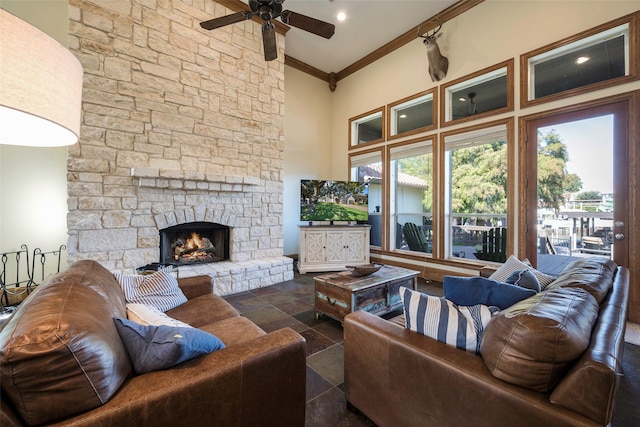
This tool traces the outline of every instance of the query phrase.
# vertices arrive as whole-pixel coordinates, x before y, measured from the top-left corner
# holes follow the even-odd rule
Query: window
[[[632,36],[636,30],[636,20],[631,17],[625,17],[553,44],[528,53],[521,56],[521,79],[524,84],[522,88],[521,103],[523,107],[589,91],[621,83],[636,78],[638,73],[634,58],[637,54],[636,40]]]
[[[350,132],[350,147],[358,146],[363,144],[380,142],[384,140],[384,106],[378,109],[353,118],[349,120]]]
[[[513,110],[513,59],[451,82],[441,87],[442,96],[444,100],[441,115],[442,125],[472,120]]]
[[[350,156],[351,181],[358,182],[368,183],[368,200],[369,222],[371,226],[370,241],[371,246],[382,247],[383,187],[383,178],[382,155],[380,150],[356,154]]]
[[[473,260],[494,260],[483,246],[483,239],[495,232],[500,232],[507,227],[508,193],[508,151],[507,124],[500,124],[466,132],[449,134],[444,137],[445,150],[444,157],[444,178],[445,186],[444,213],[446,233],[444,237],[445,257],[467,258]],[[502,255],[506,255],[506,246],[504,246]]]
[[[388,128],[389,132],[388,139],[396,138],[434,129],[436,127],[435,110],[437,103],[435,88],[402,100],[398,101],[392,104],[388,105],[388,117],[389,123]]]
[[[394,146],[390,147],[390,165],[389,180],[391,184],[390,197],[391,213],[390,241],[392,249],[400,249],[428,253],[432,253],[433,231],[433,140],[426,140],[420,142]]]

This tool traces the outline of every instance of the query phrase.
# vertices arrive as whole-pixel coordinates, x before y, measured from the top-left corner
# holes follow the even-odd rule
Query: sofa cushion
[[[510,383],[541,392],[547,392],[552,389],[568,367],[588,346],[592,328],[598,317],[598,302],[587,292],[578,288],[544,290],[543,291],[512,306],[496,315],[486,329],[481,346],[481,352],[485,365],[494,376]]]
[[[485,327],[499,308],[481,305],[465,306],[459,306],[446,299],[424,294],[401,286],[399,291],[403,306],[406,328],[444,343],[470,352],[479,353]]]
[[[126,304],[127,315],[127,319],[142,325],[153,325],[158,326],[162,325],[180,327],[192,327],[186,323],[185,323],[171,317],[159,310],[153,307],[142,304]]]
[[[210,333],[221,339],[228,347],[236,345],[244,342],[253,340],[261,336],[266,335],[266,332],[246,317],[241,316],[237,316],[199,327],[202,330]]]
[[[578,259],[567,266],[554,282],[549,285],[548,289],[567,288],[581,288],[587,291],[596,298],[599,304],[603,301],[612,285],[615,272],[617,267],[616,263],[607,258],[601,257],[591,257]]]
[[[206,294],[191,299],[181,305],[166,312],[166,314],[173,318],[184,322],[197,328],[225,319],[239,316],[237,310],[226,301],[220,297],[213,294]]]
[[[544,290],[550,283],[554,281],[554,278],[539,271],[533,268],[530,262],[526,259],[523,261],[518,260],[515,256],[511,255],[494,273],[489,276],[489,278],[501,282],[505,282],[514,271],[529,269],[537,277],[541,290]]]
[[[150,275],[125,275],[118,273],[113,274],[120,285],[127,303],[136,303],[145,304],[154,307],[163,312],[165,312],[186,302],[187,299],[180,288],[176,279],[171,273],[163,271],[159,271]]]
[[[183,327],[146,325],[141,325],[127,319],[116,317],[114,321],[118,331],[132,361],[137,374],[142,374],[171,367],[204,354],[207,354],[225,347],[221,340],[209,333],[192,327]]]
[[[463,306],[469,306],[479,304],[490,306],[495,306],[502,310],[509,307],[517,302],[536,294],[533,290],[510,284],[495,281],[491,279],[480,277],[467,277],[445,276],[443,281],[444,297],[455,304]]]
[[[540,283],[536,277],[530,269],[526,269],[522,270],[516,270],[506,279],[506,283],[533,290],[537,293],[541,291]]]
[[[112,274],[98,263],[93,261],[79,261],[40,286],[22,304],[0,333],[0,381],[4,398],[9,398],[26,424],[33,425],[51,422],[57,419],[88,411],[105,403],[113,396],[132,371],[126,350],[111,319],[115,316],[126,316],[125,302],[119,286]]]

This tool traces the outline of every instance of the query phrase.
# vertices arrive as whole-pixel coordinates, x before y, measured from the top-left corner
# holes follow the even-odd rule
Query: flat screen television
[[[300,203],[300,221],[346,221],[362,223],[366,223],[368,219],[368,187],[366,183],[344,181],[322,180],[301,180]]]

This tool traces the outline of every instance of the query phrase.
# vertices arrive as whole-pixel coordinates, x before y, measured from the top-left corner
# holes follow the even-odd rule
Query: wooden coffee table
[[[314,277],[315,285],[315,313],[317,318],[324,314],[337,320],[343,322],[346,315],[357,310],[363,310],[378,315],[382,315],[401,307],[401,301],[398,289],[402,286],[416,290],[417,284],[417,276],[420,272],[399,267],[385,265],[378,271],[370,275],[362,277],[353,276],[349,271],[325,274]]]

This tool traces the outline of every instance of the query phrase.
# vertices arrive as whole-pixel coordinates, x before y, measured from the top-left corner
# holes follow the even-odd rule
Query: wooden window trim
[[[480,70],[440,86],[440,128],[444,127],[472,121],[505,113],[514,111],[514,59],[512,58],[489,67]],[[507,105],[504,107],[470,116],[448,121],[445,121],[446,117],[446,102],[447,96],[446,92],[449,87],[456,85],[465,81],[470,80],[505,67],[507,70]]]
[[[526,53],[520,56],[520,107],[524,108],[554,101],[619,85],[640,79],[640,56],[638,52],[640,48],[640,34],[638,22],[640,21],[640,11],[639,11],[606,23]],[[627,23],[629,24],[629,33],[628,37],[629,45],[629,74],[624,76],[576,88],[530,100],[528,99],[530,70],[528,63],[531,58],[569,44]]]
[[[385,107],[383,106],[378,108],[377,108],[349,119],[348,128],[348,149],[351,150],[363,147],[370,146],[377,143],[384,142],[386,138],[386,114]],[[377,113],[381,113],[382,117],[382,127],[381,131],[382,137],[365,143],[359,144],[352,144],[353,138],[352,131],[352,127],[353,123],[365,117],[372,115]]]
[[[421,133],[429,132],[438,128],[438,98],[437,87],[433,88],[402,99],[387,105],[386,108],[386,127],[387,141],[410,136]],[[393,135],[391,135],[391,127],[392,109],[397,106],[410,101],[431,94],[432,96],[432,125],[426,126],[420,128],[414,129]]]

